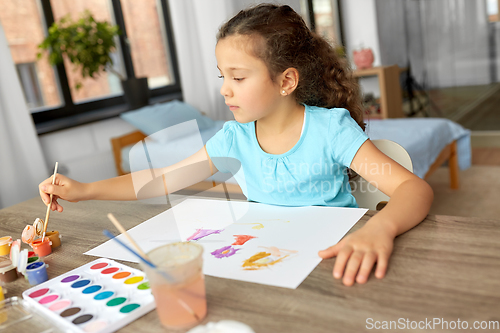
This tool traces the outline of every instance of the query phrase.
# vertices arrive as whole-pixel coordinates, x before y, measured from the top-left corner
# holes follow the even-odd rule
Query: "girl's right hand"
[[[58,210],[56,211],[63,212],[63,207],[58,203],[58,199],[62,199],[71,202],[77,202],[84,199],[85,187],[86,184],[78,182],[65,176],[57,173],[53,185],[52,183],[53,175],[39,184],[39,190],[40,196],[45,205],[48,205],[50,201],[50,194],[53,194],[51,209],[53,211]]]

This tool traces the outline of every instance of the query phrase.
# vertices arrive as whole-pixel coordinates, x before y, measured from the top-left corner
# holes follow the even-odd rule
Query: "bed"
[[[459,189],[459,170],[464,170],[470,167],[471,162],[470,131],[449,120],[440,118],[403,118],[401,119],[380,119],[367,121],[366,133],[372,139],[386,139],[397,142],[406,149],[412,159],[414,172],[418,176],[423,179],[427,178],[439,167],[446,163],[449,170],[451,189]],[[179,131],[174,135],[170,135],[170,140],[159,140],[155,138],[155,132],[158,128],[144,128],[143,124],[147,122],[158,122],[154,119],[149,119],[139,112],[137,119],[141,119],[139,124],[124,116],[123,118],[142,130],[111,139],[117,175],[123,175],[133,170],[139,170],[151,167],[159,167],[173,164],[189,156],[201,148],[216,132],[222,128],[224,121],[209,121],[204,124],[205,119],[196,119],[200,129],[199,131],[187,130]],[[227,179],[227,175],[219,174],[214,175],[215,182],[226,182],[229,192],[242,194],[234,178]],[[212,187],[213,182],[205,181],[190,188],[187,190],[199,191],[206,190]],[[156,124],[157,126],[166,128],[166,124]],[[175,121],[184,121],[187,119],[177,119]],[[140,145],[135,144],[142,141]]]
[[[370,139],[387,139],[398,143],[408,152],[412,160],[413,166],[413,173],[423,179],[427,179],[436,169],[446,163],[449,169],[450,185],[452,189],[459,189],[459,170],[463,170],[468,169],[471,165],[471,155],[470,130],[465,129],[458,124],[450,120],[442,118],[399,118],[397,119],[369,120],[367,123],[366,132]]]

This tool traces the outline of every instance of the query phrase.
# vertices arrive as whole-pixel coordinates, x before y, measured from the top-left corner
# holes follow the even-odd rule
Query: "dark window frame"
[[[64,64],[60,64],[55,67],[57,82],[60,86],[62,105],[55,107],[38,108],[31,114],[39,134],[58,129],[66,128],[89,122],[114,116],[129,109],[122,95],[102,98],[80,103],[74,103],[72,97]],[[175,45],[168,0],[160,0],[168,46],[172,74],[175,83],[167,86],[150,89],[151,102],[155,102],[177,98],[182,99],[181,85]],[[113,10],[116,21],[122,32],[119,37],[122,55],[126,72],[128,78],[134,78],[135,74],[130,49],[126,41],[127,34],[120,0],[111,0]],[[50,0],[40,0],[43,17],[48,28],[54,23],[54,17]],[[98,114],[102,112],[102,118]]]
[[[331,1],[332,9],[337,11],[338,24],[339,28],[339,44],[346,47],[345,42],[345,37],[343,31],[344,29],[343,24],[342,9],[342,5],[341,0]],[[316,32],[316,26],[314,10],[314,4],[313,0],[307,0],[307,13],[311,31]],[[334,4],[337,8],[333,8]]]

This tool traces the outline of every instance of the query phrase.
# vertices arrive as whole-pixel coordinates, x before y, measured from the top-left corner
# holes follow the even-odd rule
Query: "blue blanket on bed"
[[[442,150],[449,144],[457,139],[457,153],[460,169],[465,170],[471,166],[471,155],[470,130],[464,128],[458,124],[450,120],[441,118],[402,118],[400,119],[368,120],[367,124],[366,133],[372,140],[379,139],[387,139],[395,142],[401,145],[409,154],[412,160],[414,174],[423,178]]]

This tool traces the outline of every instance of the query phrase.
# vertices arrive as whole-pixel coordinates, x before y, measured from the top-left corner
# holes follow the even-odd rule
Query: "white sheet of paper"
[[[214,276],[295,289],[321,261],[317,252],[337,243],[365,213],[367,209],[340,208],[315,206],[305,207],[287,207],[245,202],[202,199],[189,199],[127,231],[146,253],[159,246],[180,240],[184,241],[200,229],[223,230],[219,233],[215,233],[193,241],[198,243],[204,247],[204,274]],[[84,254],[88,255],[137,262],[136,258],[114,241],[110,240]],[[263,267],[253,270],[246,270],[242,264],[247,260],[261,252],[272,254],[259,261]],[[211,253],[229,245],[237,251],[231,256],[218,258]],[[236,235],[247,235],[255,237],[240,245],[232,245],[237,239]],[[124,236],[119,235],[120,240],[129,243]]]

